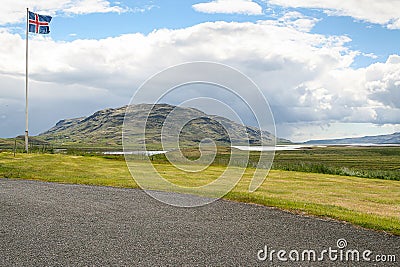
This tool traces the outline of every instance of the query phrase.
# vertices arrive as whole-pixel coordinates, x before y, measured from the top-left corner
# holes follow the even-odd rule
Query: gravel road
[[[219,200],[207,206],[195,208],[180,208],[168,206],[153,199],[140,190],[76,185],[68,185],[33,181],[0,179],[0,266],[283,266],[334,266],[338,265],[369,266],[397,266],[393,262],[377,263],[375,259],[391,260],[393,254],[396,258],[398,267],[400,260],[400,237],[363,229],[344,223],[297,215],[271,208]],[[360,261],[345,261],[345,256],[340,260],[340,253],[346,254],[348,250],[357,250],[360,254]],[[328,251],[323,256],[325,261],[308,261],[307,257],[314,250],[318,259],[324,249]],[[269,256],[272,250],[277,251],[272,254],[273,261],[265,257],[265,245]],[[286,254],[281,253],[282,260],[278,260],[278,250],[285,250]],[[365,251],[370,262],[365,261],[362,255]],[[337,256],[336,260],[329,260],[329,248],[332,257]],[[299,254],[299,261],[294,261],[289,258],[296,259],[296,250]],[[342,240],[338,247],[338,239],[346,239],[347,244]],[[300,261],[303,253],[306,261]]]

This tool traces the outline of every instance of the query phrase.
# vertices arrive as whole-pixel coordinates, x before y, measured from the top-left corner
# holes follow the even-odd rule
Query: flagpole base
[[[28,152],[28,135],[29,137],[28,131],[25,131],[25,150],[27,154]]]

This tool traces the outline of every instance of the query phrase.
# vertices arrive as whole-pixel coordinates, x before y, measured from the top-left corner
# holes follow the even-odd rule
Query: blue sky
[[[25,7],[37,13],[54,16],[50,26],[51,34],[47,36],[30,35],[30,133],[35,134],[45,131],[61,119],[88,115],[100,109],[128,104],[136,89],[150,76],[170,66],[192,61],[209,61],[230,65],[250,77],[260,88],[269,101],[275,120],[278,135],[296,141],[314,139],[383,134],[400,131],[400,31],[400,3],[395,0],[383,0],[378,3],[370,0],[349,0],[344,2],[303,0],[259,0],[127,1],[88,0],[32,1],[5,1],[0,20],[0,38],[3,45],[0,49],[0,137],[11,137],[24,133],[24,71]]]

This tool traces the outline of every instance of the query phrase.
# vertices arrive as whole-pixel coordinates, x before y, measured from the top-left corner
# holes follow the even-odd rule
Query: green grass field
[[[253,168],[247,168],[242,178],[235,188],[223,198],[232,200],[253,203],[281,208],[287,210],[345,221],[368,228],[386,231],[400,236],[400,182],[395,180],[375,179],[368,179],[350,176],[346,176],[278,170],[272,170],[263,184],[256,192],[250,194],[247,190],[252,176]],[[30,179],[54,182],[137,188],[136,184],[130,175],[126,164],[122,157],[79,156],[75,155],[43,154],[17,154],[14,158],[12,153],[4,152],[0,154],[0,178]],[[154,160],[154,166],[164,177],[172,182],[192,187],[211,182],[215,178],[224,171],[225,167],[221,165],[212,165],[202,172],[196,173],[188,173],[180,171],[167,162]],[[144,165],[145,161],[134,161],[135,167],[139,169]],[[397,159],[397,152],[387,152],[388,156],[393,156]],[[358,157],[360,164],[366,164],[365,168],[369,168],[362,158]],[[392,171],[396,172],[397,162]],[[332,158],[332,164],[337,162]],[[388,159],[388,166],[392,164]],[[372,156],[367,153],[367,158]],[[327,155],[326,159],[332,157]]]
[[[279,170],[293,171],[311,173],[317,173],[378,179],[393,180],[400,181],[400,147],[355,147],[334,146],[330,147],[314,147],[305,149],[288,151],[276,151],[273,164],[272,169]],[[220,147],[213,165],[224,166],[228,164],[230,155],[229,148]],[[259,157],[260,152],[251,152],[250,157],[248,162],[243,162],[238,166],[256,167]],[[182,152],[189,158],[195,159],[199,157],[200,153],[197,149],[186,149]],[[164,155],[158,155],[153,158],[159,162],[168,162]]]
[[[317,147],[302,150],[286,151],[278,151],[275,156],[273,168],[277,169],[307,172],[352,176],[367,178],[375,178],[391,180],[400,180],[400,147],[350,147],[338,146],[334,147],[319,148]]]

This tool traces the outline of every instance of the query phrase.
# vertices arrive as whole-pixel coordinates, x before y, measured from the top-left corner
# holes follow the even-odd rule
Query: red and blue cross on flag
[[[50,22],[52,18],[53,17],[45,15],[41,15],[29,11],[29,32],[31,32],[39,34],[47,34],[50,32],[49,25]]]

